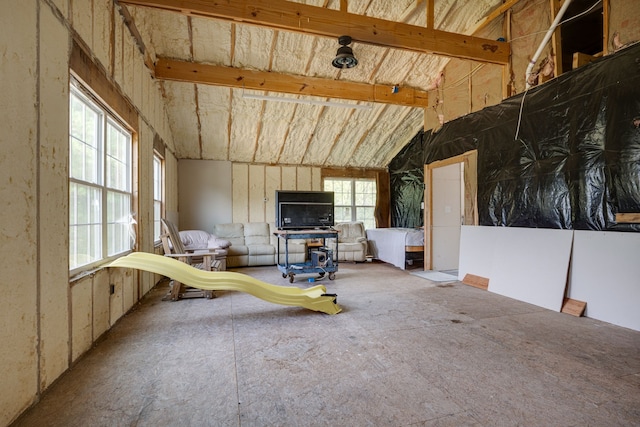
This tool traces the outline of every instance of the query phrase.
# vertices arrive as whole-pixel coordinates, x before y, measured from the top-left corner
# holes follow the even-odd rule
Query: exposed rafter
[[[348,33],[354,41],[380,46],[441,55],[504,65],[508,63],[510,48],[509,43],[442,31],[413,25],[354,14],[339,10],[335,10],[282,0],[243,0],[208,2],[196,0],[118,0],[121,3],[158,8],[194,16],[231,20],[278,29],[335,38]]]
[[[159,58],[155,68],[155,75],[158,79],[215,85],[256,90],[269,91],[293,94],[389,104],[424,108],[428,106],[428,92],[408,87],[399,87],[396,94],[389,85],[370,84],[284,74],[189,62],[163,58]]]

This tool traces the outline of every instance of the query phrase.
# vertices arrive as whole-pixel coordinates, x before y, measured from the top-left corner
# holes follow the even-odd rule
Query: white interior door
[[[464,215],[463,163],[455,163],[432,169],[432,270],[457,270],[459,261],[459,247],[461,227]]]

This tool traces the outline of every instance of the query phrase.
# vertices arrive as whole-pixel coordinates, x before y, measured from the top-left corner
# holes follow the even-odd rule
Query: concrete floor
[[[291,426],[328,425],[381,426],[584,426],[640,425],[640,333],[594,320],[557,313],[457,283],[434,283],[383,263],[341,264],[334,281],[322,280],[329,292],[336,293],[344,312],[331,316],[294,307],[277,306],[240,293],[220,292],[215,300],[196,299],[173,302],[160,301],[169,285],[162,283],[42,396],[41,401],[14,424],[18,426]],[[289,285],[274,266],[238,270],[272,283]],[[309,283],[300,275],[294,284],[305,288]]]

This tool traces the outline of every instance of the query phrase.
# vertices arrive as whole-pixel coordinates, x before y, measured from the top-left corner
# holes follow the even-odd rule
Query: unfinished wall
[[[609,43],[605,51],[611,53],[614,48],[614,36],[618,32],[618,41],[623,45],[640,41],[640,3],[636,0],[608,0],[610,5],[609,15],[608,36]]]
[[[275,222],[275,190],[281,190],[321,191],[321,169],[314,167],[259,165],[208,160],[179,160],[180,229],[199,229],[211,231],[214,224],[232,222]]]
[[[231,162],[221,161],[210,161],[181,159],[178,163],[179,179],[179,205],[177,210],[179,219],[178,226],[180,230],[213,230],[213,226],[218,223],[227,223],[232,221],[232,209]]]
[[[0,13],[0,25],[3,59],[0,63],[1,86],[0,103],[3,122],[0,180],[0,195],[3,202],[0,206],[3,220],[0,250],[0,270],[1,290],[6,301],[0,315],[2,326],[0,330],[1,389],[7,391],[0,394],[0,424],[4,426],[33,401],[38,389],[37,313],[39,272],[38,265],[38,223],[37,198],[38,176],[38,82],[38,36],[35,30],[38,18],[38,6],[33,2],[29,2],[20,8],[11,8],[9,13]],[[23,32],[23,28],[31,28],[31,32]],[[11,45],[5,45],[8,39],[12,40]]]
[[[32,0],[17,3],[0,14],[0,72],[1,78],[0,105],[2,124],[0,166],[0,190],[3,224],[0,251],[0,289],[4,296],[4,307],[0,312],[0,391],[0,425],[8,425],[32,404],[38,401],[42,392],[65,371],[153,285],[155,276],[124,269],[99,269],[70,283],[68,264],[68,213],[69,70],[72,45],[80,46],[94,69],[111,88],[131,104],[137,119],[133,126],[138,129],[137,174],[138,250],[153,251],[152,219],[152,150],[154,137],[158,135],[166,144],[167,209],[177,209],[177,161],[161,93],[144,64],[144,60],[112,0]]]

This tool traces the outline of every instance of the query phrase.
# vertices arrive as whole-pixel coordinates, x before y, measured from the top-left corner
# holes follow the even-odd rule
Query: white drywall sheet
[[[463,279],[466,274],[472,274],[490,279],[488,290],[506,296],[560,312],[564,296],[570,259],[573,231],[569,230],[534,229],[524,228],[463,226],[461,232],[459,280]]]
[[[494,235],[502,229],[497,227],[473,226],[467,226],[463,225],[461,228],[459,264],[458,269],[458,279],[463,280],[466,274],[471,274],[490,279],[492,271],[493,253],[493,241]]]
[[[575,231],[572,264],[568,296],[573,299],[587,302],[585,316],[640,331],[640,233],[634,233],[587,231]]]
[[[493,267],[488,290],[496,293],[559,312],[562,306],[567,280],[573,236],[573,230],[533,229],[529,228],[510,228],[501,228],[494,239]]]

